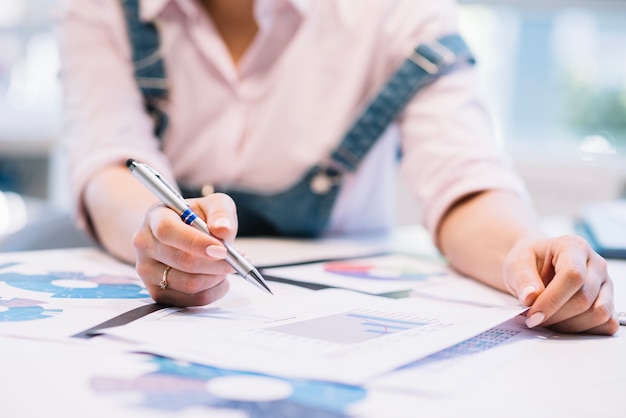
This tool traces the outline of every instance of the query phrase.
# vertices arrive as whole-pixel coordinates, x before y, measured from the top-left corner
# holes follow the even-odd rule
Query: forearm
[[[135,263],[135,253],[132,243],[133,234],[140,228],[148,208],[156,202],[156,198],[139,183],[125,167],[120,165],[107,168],[96,176],[88,185],[84,194],[84,200],[87,212],[97,239],[111,254],[129,263]]]
[[[453,268],[463,274],[477,279],[497,289],[508,291],[503,279],[503,267],[505,258],[514,245],[524,238],[532,236],[542,236],[531,208],[514,195],[507,192],[491,191],[478,194],[461,201],[450,210],[441,223],[437,237],[437,241],[441,250]]]

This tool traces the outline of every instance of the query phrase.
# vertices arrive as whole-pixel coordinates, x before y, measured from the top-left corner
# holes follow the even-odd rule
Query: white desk
[[[556,335],[518,339],[458,360],[441,369],[441,374],[434,374],[432,369],[413,369],[401,388],[397,382],[385,382],[385,376],[370,383],[364,388],[343,388],[332,385],[293,384],[282,399],[274,397],[284,389],[284,382],[268,379],[250,389],[240,384],[235,389],[222,386],[218,397],[212,384],[216,381],[215,371],[205,367],[193,367],[183,362],[159,362],[152,357],[129,352],[127,344],[109,338],[69,339],[55,337],[56,330],[41,326],[39,336],[13,337],[4,322],[0,322],[0,408],[3,417],[14,418],[39,416],[192,417],[200,416],[311,417],[343,416],[338,410],[360,417],[450,417],[467,416],[498,417],[622,417],[626,415],[626,403],[623,392],[626,387],[626,340],[624,326],[615,337],[570,336]],[[98,283],[106,283],[111,271],[118,275],[133,275],[132,267],[121,265],[107,266],[108,258],[92,254],[86,257],[74,256],[68,264],[58,252],[56,257],[40,257],[42,253],[24,254],[22,259],[0,253],[0,303],[8,279],[1,274],[13,269],[7,262],[37,258],[54,270],[65,264],[65,270],[80,269],[89,264],[86,274],[110,273]],[[82,325],[149,303],[145,299],[94,302],[91,310],[89,300],[77,299],[63,308],[84,316]],[[611,269],[615,272],[616,292],[622,300],[626,293],[626,267],[621,263],[610,263]],[[450,382],[449,391],[434,391],[437,375]],[[301,294],[306,290],[275,284],[281,292]],[[430,252],[433,248],[418,239],[414,250]],[[413,231],[406,231],[391,241],[398,243],[408,236],[416,236]],[[314,404],[338,407],[327,411],[316,408]],[[45,308],[50,315],[55,315],[55,307],[48,304]],[[428,379],[433,379],[431,392]],[[38,297],[33,289],[32,300]]]

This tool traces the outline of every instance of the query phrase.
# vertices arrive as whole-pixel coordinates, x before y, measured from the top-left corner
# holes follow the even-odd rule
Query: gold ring
[[[164,270],[162,274],[162,279],[159,284],[160,288],[163,290],[167,289],[168,285],[167,277],[169,272],[171,268],[171,266],[167,266]]]

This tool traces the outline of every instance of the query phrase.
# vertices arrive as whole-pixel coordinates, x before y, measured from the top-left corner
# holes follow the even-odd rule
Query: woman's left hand
[[[590,334],[613,335],[619,330],[619,322],[614,308],[613,293],[613,284],[608,274],[606,261],[592,249],[586,241],[579,237],[570,235],[556,238],[526,239],[519,243],[509,252],[504,265],[504,280],[512,294],[517,296],[522,304],[529,306],[526,323],[531,328],[539,325],[548,327],[558,332],[569,333],[585,332]]]

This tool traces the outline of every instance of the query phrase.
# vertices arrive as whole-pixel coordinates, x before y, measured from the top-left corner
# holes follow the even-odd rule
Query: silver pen
[[[168,184],[166,180],[156,171],[146,164],[137,161],[132,159],[127,159],[127,165],[133,175],[168,207],[178,213],[183,221],[187,224],[212,236],[206,223],[201,218],[196,215],[178,192]],[[226,261],[246,280],[263,290],[271,294],[272,293],[262,276],[252,264],[240,254],[226,241],[220,240],[227,251]]]

